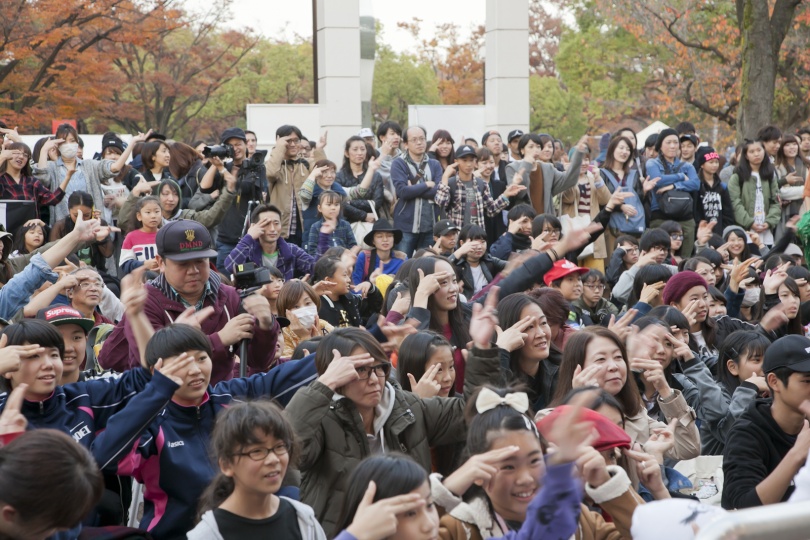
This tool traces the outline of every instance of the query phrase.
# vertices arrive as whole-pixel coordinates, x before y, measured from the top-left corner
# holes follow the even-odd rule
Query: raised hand
[[[644,451],[654,457],[658,464],[663,464],[666,453],[674,447],[675,441],[675,430],[678,420],[674,417],[665,428],[654,428],[650,437],[644,444]]]
[[[648,175],[642,185],[645,194],[654,189],[658,183],[662,178],[658,177],[651,179]]]
[[[445,488],[460,497],[464,495],[472,485],[487,488],[491,479],[498,473],[498,467],[501,463],[517,454],[520,448],[519,446],[508,446],[472,456],[454,472],[442,482]]]
[[[11,346],[7,346],[8,338],[4,333],[0,338],[0,376],[14,372],[19,371],[23,360],[27,360],[37,356],[45,351],[45,348],[35,344]]]
[[[373,502],[376,491],[376,484],[371,481],[355,513],[354,519],[346,531],[359,540],[382,540],[394,535],[397,530],[398,520],[396,515],[416,510],[425,504],[425,499],[418,494],[409,493]]]
[[[182,375],[191,363],[195,360],[194,356],[186,352],[183,352],[172,362],[168,366],[164,366],[164,361],[161,357],[155,364],[155,370],[159,372],[166,377],[175,382],[178,386],[182,386],[184,382]]]
[[[28,387],[26,383],[22,383],[13,389],[7,399],[3,410],[0,414],[0,435],[9,435],[24,432],[28,423],[27,418],[21,413],[21,409],[26,391]]]
[[[145,134],[140,132],[136,135],[133,135],[130,140],[130,144],[133,144],[146,141],[153,132],[152,128]]]
[[[786,271],[791,263],[787,262],[771,270],[768,270],[763,281],[763,290],[765,294],[777,294],[779,286],[783,284],[788,276]]]
[[[574,375],[572,379],[572,388],[599,387],[598,376],[605,368],[605,364],[601,363],[595,363],[583,369],[581,365],[575,368]]]
[[[589,151],[588,146],[589,136],[585,133],[579,140],[576,145],[577,149],[583,154],[588,152]]]
[[[407,376],[410,382],[412,392],[416,394],[421,398],[428,398],[437,396],[441,389],[441,385],[436,379],[437,376],[441,367],[441,364],[434,364],[425,372],[418,382],[411,373],[407,373]]]
[[[92,219],[85,221],[81,210],[79,209],[73,232],[77,235],[80,241],[88,242],[94,240],[98,232],[100,225],[98,220]]]
[[[390,310],[398,313],[404,316],[407,315],[410,308],[410,295],[405,295],[401,292],[397,292],[396,300],[394,301]]]
[[[247,232],[247,234],[253,238],[253,239],[258,240],[264,233],[265,228],[269,225],[270,221],[269,218],[261,218],[258,222],[251,224]]]
[[[337,350],[333,350],[333,359],[325,371],[318,379],[321,383],[333,390],[340,388],[351,382],[360,379],[356,369],[359,367],[366,367],[372,365],[375,361],[370,354],[366,353],[350,356],[342,356]]]
[[[612,314],[608,325],[608,329],[614,332],[621,340],[624,343],[633,331],[633,327],[632,324],[639,311],[635,309],[630,309],[617,322]]]
[[[697,236],[696,234],[697,243],[704,246],[708,243],[711,238],[713,234],[714,227],[716,226],[716,221],[707,222],[703,220],[699,223],[698,227]]]
[[[666,283],[662,281],[654,283],[644,285],[641,292],[639,296],[639,301],[646,303],[651,305],[654,300],[660,295],[663,289],[666,285]]]
[[[320,138],[316,144],[316,149],[321,149],[321,150],[327,146],[327,142],[328,130],[326,130]]]
[[[496,347],[511,352],[524,346],[525,340],[528,336],[525,332],[528,327],[533,323],[534,319],[531,315],[520,320],[512,326],[503,331],[499,326],[494,327],[497,333]]]
[[[482,349],[486,349],[490,348],[490,342],[494,333],[498,322],[496,309],[499,287],[493,286],[488,294],[483,305],[476,303],[473,306],[472,317],[469,324],[469,334],[473,341],[475,347]]]
[[[213,315],[215,310],[213,306],[208,306],[198,311],[193,306],[188,308],[175,319],[174,324],[184,324],[201,330],[201,323]]]
[[[622,449],[623,454],[635,462],[639,478],[642,484],[652,493],[656,500],[670,497],[669,493],[663,481],[661,467],[655,457],[647,453],[636,450]]]
[[[507,186],[503,194],[509,198],[513,197],[526,190],[526,186],[514,183]]]

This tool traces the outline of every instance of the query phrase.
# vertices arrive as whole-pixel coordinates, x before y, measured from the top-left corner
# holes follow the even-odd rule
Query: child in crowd
[[[402,240],[402,232],[392,227],[386,219],[379,219],[373,224],[372,229],[362,240],[373,249],[358,252],[352,273],[352,283],[357,286],[365,281],[374,282],[374,278],[380,275],[394,276],[408,257],[402,252],[393,249]]]
[[[468,299],[472,299],[475,294],[479,292],[491,282],[506,266],[506,261],[494,257],[487,252],[486,231],[480,226],[472,224],[464,226],[459,237],[460,246],[448,259],[454,266],[461,277],[462,294]]]
[[[435,243],[433,249],[440,255],[444,257],[448,257],[456,250],[461,227],[456,226],[450,219],[444,219],[439,221],[434,225],[433,234]]]
[[[137,267],[144,266],[151,271],[155,271],[159,268],[155,257],[157,253],[156,239],[158,230],[162,223],[162,218],[160,205],[157,197],[147,196],[140,199],[137,203],[133,225],[123,242],[120,260],[120,265],[124,274],[128,274]]]
[[[350,249],[356,253],[360,250],[349,222],[341,218],[342,196],[335,191],[327,190],[320,193],[317,207],[320,218],[311,225],[306,250],[312,256],[316,256],[319,250],[324,251],[326,249],[320,249],[324,243],[328,246],[338,246]],[[320,240],[321,235],[326,235],[325,243]]]
[[[605,274],[607,283],[611,288],[615,286],[622,274],[637,263],[639,255],[639,243],[637,238],[629,235],[620,235],[616,240],[616,248],[612,254]]]
[[[600,325],[605,325],[609,323],[611,316],[618,317],[618,310],[615,305],[602,296],[606,289],[606,277],[598,270],[592,269],[581,275],[582,291],[580,297],[571,301],[572,309],[577,312],[584,321],[591,320],[593,324]]]
[[[308,283],[298,280],[291,280],[283,285],[278,295],[277,306],[280,313],[290,321],[290,325],[282,330],[284,340],[281,358],[291,358],[294,350],[302,341],[325,335],[331,332],[335,328],[326,321],[321,319],[318,314],[322,301],[314,289]]]
[[[13,235],[12,256],[28,254],[32,253],[43,246],[47,237],[47,228],[41,221],[37,221],[24,225],[17,230]]]
[[[322,257],[316,262],[313,272],[313,284],[317,287],[322,282],[321,305],[318,311],[319,317],[334,327],[363,326],[368,318],[363,319],[362,314],[378,313],[382,305],[382,296],[377,287],[369,283],[365,290],[364,296],[361,297],[352,293],[352,285],[350,271],[346,263],[337,258],[331,257]],[[365,283],[353,288],[359,291]]]
[[[95,240],[84,244],[75,252],[81,262],[113,275],[117,275],[117,271],[111,263],[112,258],[115,248],[111,235],[113,231],[104,220],[100,219],[101,229]],[[57,241],[67,235],[74,229],[79,212],[81,212],[85,219],[97,219],[98,210],[94,207],[93,198],[90,194],[82,191],[75,191],[67,198],[68,216],[54,224],[50,232],[49,240],[52,242]]]
[[[518,204],[509,210],[507,214],[508,226],[507,232],[500,237],[490,248],[491,255],[499,259],[508,260],[511,253],[517,253],[531,248],[533,239],[539,236],[541,232],[534,231],[533,223],[536,213],[533,207],[527,204]],[[546,241],[552,241],[554,240],[546,237]]]
[[[211,446],[220,471],[202,496],[200,506],[202,514],[199,524],[186,535],[189,540],[217,540],[223,538],[249,537],[254,534],[317,540],[325,540],[325,535],[311,507],[290,498],[277,495],[282,486],[288,467],[295,465],[298,454],[298,447],[292,426],[277,405],[267,402],[256,401],[237,404],[224,410],[219,416],[211,436]]]
[[[588,273],[590,269],[579,267],[573,262],[564,259],[555,262],[551,270],[545,274],[544,279],[545,284],[550,288],[559,290],[568,304],[580,299],[583,289],[582,276]],[[572,307],[569,316],[568,325],[576,329],[594,324],[591,318],[584,319],[579,311]]]

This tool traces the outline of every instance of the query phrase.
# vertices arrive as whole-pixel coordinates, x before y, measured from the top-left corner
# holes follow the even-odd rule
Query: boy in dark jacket
[[[495,257],[502,259],[507,260],[512,253],[517,253],[529,249],[532,243],[532,222],[536,215],[534,208],[527,204],[518,204],[508,211],[507,218],[509,223],[507,232],[500,237],[490,248],[490,253]]]
[[[788,335],[775,341],[765,352],[763,367],[772,400],[757,399],[734,424],[725,447],[723,468],[725,480],[721,505],[727,510],[785,502],[793,491],[792,480],[806,460],[810,444],[810,428],[806,419],[810,410],[810,339],[799,335]]]
[[[462,278],[462,292],[468,300],[491,282],[496,275],[506,267],[506,261],[497,258],[486,252],[487,244],[486,240],[487,234],[483,227],[471,224],[463,228],[459,237],[460,247],[449,257],[449,261],[458,269]]]

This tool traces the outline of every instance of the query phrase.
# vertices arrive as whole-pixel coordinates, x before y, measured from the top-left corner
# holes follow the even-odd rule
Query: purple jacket
[[[321,234],[319,239],[317,257],[313,257],[300,247],[296,245],[287,243],[282,237],[278,239],[277,244],[279,255],[276,265],[278,270],[284,275],[285,281],[312,273],[315,261],[329,248],[329,235]],[[249,235],[245,235],[227,257],[225,261],[225,268],[232,273],[234,265],[252,261],[258,267],[263,267],[261,243]]]

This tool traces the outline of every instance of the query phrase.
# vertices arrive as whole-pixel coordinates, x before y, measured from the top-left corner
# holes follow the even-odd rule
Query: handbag
[[[681,190],[673,189],[657,196],[660,210],[670,219],[674,221],[685,221],[691,219],[693,209],[694,201],[690,193]]]
[[[373,249],[375,246],[368,246],[364,241],[365,236],[372,230],[373,224],[363,221],[359,221],[351,224],[351,228],[356,239],[357,244],[363,249]],[[373,216],[376,222],[379,218],[376,212],[375,204],[373,200],[367,200],[371,209],[371,213]]]

